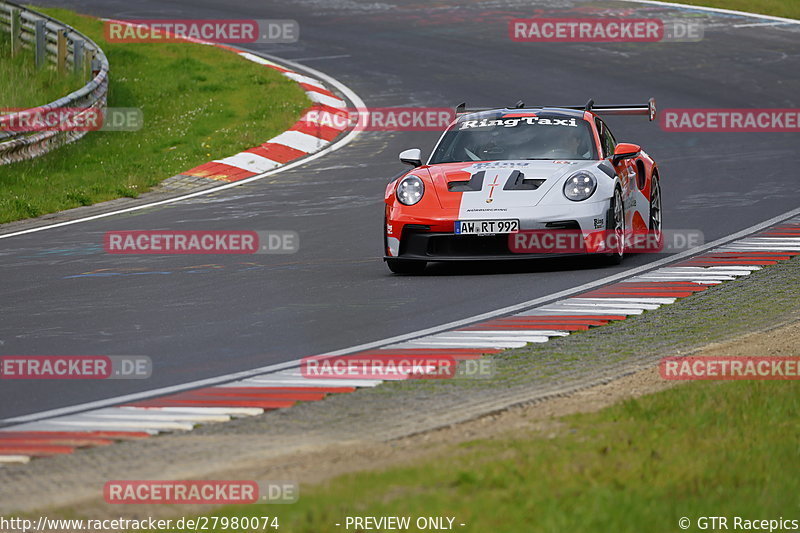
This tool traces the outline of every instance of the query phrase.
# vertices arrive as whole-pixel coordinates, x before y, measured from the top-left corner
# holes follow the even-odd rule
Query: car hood
[[[567,177],[577,171],[598,166],[598,161],[516,160],[510,161],[449,163],[433,165],[427,168],[441,204],[445,208],[485,207],[498,208],[525,207],[536,206],[550,189],[557,185],[562,184]]]

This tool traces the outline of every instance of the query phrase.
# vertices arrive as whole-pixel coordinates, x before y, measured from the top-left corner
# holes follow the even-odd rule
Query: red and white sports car
[[[547,107],[525,107],[521,102],[512,108],[466,110],[463,103],[456,110],[456,118],[440,138],[427,163],[423,164],[419,148],[402,151],[399,160],[415,168],[391,182],[385,191],[384,258],[392,272],[399,273],[420,273],[430,261],[539,258],[543,254],[599,253],[613,263],[622,260],[631,233],[661,236],[661,197],[657,164],[636,144],[618,143],[600,115],[648,115],[651,121],[657,116],[653,98],[646,105],[596,106],[591,99],[585,106]],[[577,234],[579,242],[567,239]],[[546,239],[558,234],[558,239]]]

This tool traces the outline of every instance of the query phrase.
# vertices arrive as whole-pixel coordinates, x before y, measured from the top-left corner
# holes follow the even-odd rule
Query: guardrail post
[[[21,33],[21,17],[20,10],[15,8],[11,8],[10,13],[10,23],[11,53],[13,57],[15,55],[20,51],[22,46]]]
[[[84,58],[83,62],[84,68],[84,76],[90,78],[90,79],[94,78],[93,69],[94,65],[93,64],[95,53],[93,49],[86,47],[84,49]]]
[[[76,74],[83,74],[84,46],[84,42],[82,39],[74,38],[73,41],[73,56],[73,72]]]
[[[45,67],[47,49],[46,51],[46,35],[45,20],[39,19],[35,21],[35,64],[38,69]]]
[[[56,36],[57,54],[56,61],[57,69],[60,74],[64,74],[66,71],[67,49],[67,42],[65,30],[59,29]]]
[[[92,79],[96,77],[100,72],[101,68],[101,62],[96,56],[96,51],[93,50],[91,54],[91,75]]]

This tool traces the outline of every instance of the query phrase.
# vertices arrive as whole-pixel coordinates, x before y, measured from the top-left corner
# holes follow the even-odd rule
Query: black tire
[[[387,259],[387,266],[393,273],[397,274],[410,275],[419,274],[423,272],[428,262],[414,260],[392,259]]]
[[[621,192],[620,188],[615,188],[610,207],[606,217],[606,240],[611,241],[610,235],[613,233],[618,247],[616,251],[612,253],[606,253],[603,257],[603,263],[607,265],[617,265],[621,263],[624,257],[625,251],[624,235],[625,233],[625,220]]]
[[[663,242],[664,238],[663,233],[662,205],[660,184],[657,176],[653,175],[651,179],[650,204],[650,214],[648,227],[651,232],[656,235],[656,245],[660,251],[663,246]]]

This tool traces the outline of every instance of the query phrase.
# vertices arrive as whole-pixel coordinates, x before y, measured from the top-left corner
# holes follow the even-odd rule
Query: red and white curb
[[[260,145],[231,156],[205,163],[180,174],[187,176],[200,177],[229,182],[236,182],[272,170],[292,161],[321,150],[326,147],[347,129],[345,121],[340,119],[347,116],[347,103],[325,87],[321,81],[294,71],[251,53],[224,46],[220,46],[236,53],[241,57],[278,71],[299,84],[313,103],[312,107],[306,110],[302,118],[288,130]]]
[[[234,155],[206,163],[180,174],[186,176],[200,177],[229,182],[236,182],[272,170],[297,159],[322,150],[348,129],[347,120],[342,120],[348,116],[347,103],[325,87],[320,80],[297,72],[251,53],[223,46],[244,58],[280,72],[297,83],[302,87],[313,104],[290,129],[256,147],[251,148]]]
[[[436,357],[444,359],[466,360],[560,337],[659,308],[718,284],[733,280],[800,254],[800,217],[795,217],[758,232],[707,250],[697,255],[583,292],[507,314],[457,326],[451,329],[362,349],[345,355],[359,358],[380,357],[386,361]],[[78,448],[107,445],[119,440],[144,439],[160,433],[192,430],[196,425],[229,421],[234,418],[258,415],[271,410],[288,408],[300,402],[319,401],[332,394],[348,393],[364,387],[375,387],[384,381],[376,379],[309,379],[301,374],[299,360],[278,369],[227,382],[129,402],[122,405],[106,406],[24,423],[0,429],[0,464],[25,463],[36,457],[73,453]]]
[[[315,77],[297,72],[287,67],[254,54],[226,45],[183,36],[174,36],[192,43],[213,46],[235,53],[242,58],[275,70],[297,83],[305,92],[312,105],[296,123],[286,131],[260,145],[230,156],[208,162],[183,172],[178,176],[200,177],[225,182],[237,182],[275,169],[296,160],[324,149],[349,128],[348,121],[341,118],[348,116],[347,102],[328,89],[323,81]],[[113,19],[102,19],[109,22],[137,26],[126,21]]]

